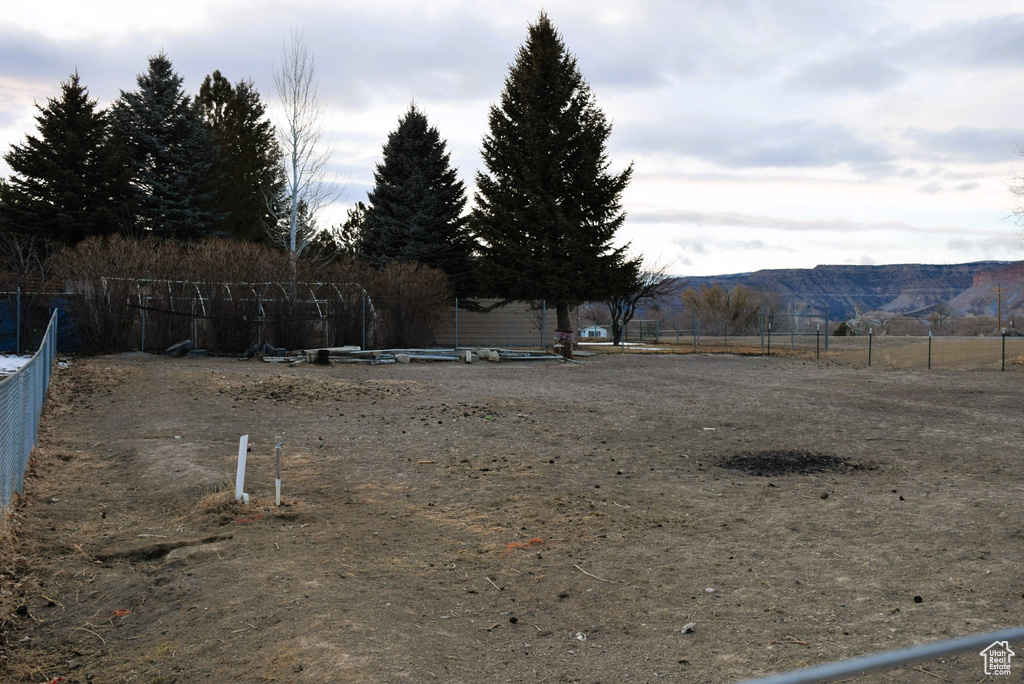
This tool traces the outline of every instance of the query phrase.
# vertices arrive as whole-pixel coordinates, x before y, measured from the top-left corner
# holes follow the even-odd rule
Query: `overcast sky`
[[[133,90],[149,56],[165,51],[193,95],[206,75],[218,68],[229,80],[252,79],[268,102],[274,101],[272,75],[291,27],[303,29],[314,51],[332,134],[334,170],[344,187],[338,206],[321,221],[338,222],[345,207],[365,198],[387,134],[413,99],[448,141],[454,165],[472,192],[489,104],[498,100],[509,65],[542,7],[557,27],[614,128],[608,145],[613,171],[635,163],[634,179],[623,200],[628,216],[620,241],[681,275],[705,275],[829,264],[949,263],[1024,258],[1011,215],[1014,200],[1007,186],[1024,168],[1017,146],[1024,145],[1024,12],[1020,0],[890,0],[875,2],[808,0],[656,0],[631,2],[482,0],[276,2],[219,0],[62,2],[35,0],[0,15],[0,150],[35,132],[34,103],[44,104],[75,69],[104,108],[123,90]]]

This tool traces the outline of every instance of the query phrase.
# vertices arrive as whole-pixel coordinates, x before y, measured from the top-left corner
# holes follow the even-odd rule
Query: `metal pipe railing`
[[[1024,626],[999,631],[917,646],[899,650],[878,653],[851,660],[802,669],[758,679],[745,680],[739,684],[807,684],[834,681],[931,659],[958,652],[980,649],[999,642],[1014,642],[1024,640]]]

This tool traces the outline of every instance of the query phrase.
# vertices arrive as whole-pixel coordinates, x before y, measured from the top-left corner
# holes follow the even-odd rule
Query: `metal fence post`
[[[761,351],[763,357],[765,354],[765,317],[763,311],[759,315],[759,328],[761,347]]]
[[[871,366],[872,351],[873,335],[873,328],[869,328],[869,337],[868,360],[868,366]],[[828,342],[827,331],[826,334],[826,352],[828,349]]]
[[[929,331],[928,338],[928,369],[931,370],[932,360],[932,331]]]
[[[542,324],[541,328],[542,344],[542,348],[545,352],[546,350],[546,299],[542,301]]]
[[[825,315],[825,351],[828,352],[830,348],[830,334],[829,330],[830,318],[830,310],[828,306],[826,306]]]
[[[256,314],[257,328],[257,344],[258,348],[262,348],[262,339],[263,323],[262,308],[261,295],[257,294],[257,310]]]
[[[459,346],[458,342],[459,322],[459,316],[458,297],[455,297],[455,319],[454,338],[455,336],[454,345],[455,349],[457,350]]]
[[[1002,328],[1002,339],[1001,362],[1001,371],[1005,371],[1005,362],[1006,338],[1006,328]]]
[[[18,285],[16,292],[16,327],[15,350],[15,355],[20,355],[21,323],[21,289]]]

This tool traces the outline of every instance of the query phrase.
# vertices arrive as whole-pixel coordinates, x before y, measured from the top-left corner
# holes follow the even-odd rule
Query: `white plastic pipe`
[[[243,499],[245,503],[248,503],[248,497],[244,495],[244,482],[246,462],[246,457],[248,446],[248,435],[246,434],[240,438],[237,470],[236,475],[235,494],[236,500]]]
[[[276,506],[281,506],[281,483],[280,460],[282,442],[278,441],[275,448],[276,456],[276,478],[275,482],[276,492]]]

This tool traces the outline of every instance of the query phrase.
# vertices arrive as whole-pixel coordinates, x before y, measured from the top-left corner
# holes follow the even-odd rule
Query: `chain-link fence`
[[[663,351],[677,353],[722,353],[809,358],[845,363],[904,369],[1024,371],[1024,331],[1011,327],[966,334],[949,334],[948,329],[939,334],[919,330],[909,334],[893,332],[890,325],[880,330],[869,327],[857,330],[846,322],[830,319],[828,312],[760,315],[742,325],[731,321],[705,320],[693,315],[689,320],[631,322],[626,329],[626,351]]]
[[[349,344],[364,346],[368,336],[372,339],[377,330],[375,305],[361,286],[353,283],[207,283],[188,281],[126,280],[115,284],[131,288],[127,297],[129,304],[121,330],[144,351],[159,351],[188,338],[198,348],[217,353],[241,353],[251,346],[267,342],[274,346],[288,348],[343,346]]]
[[[27,467],[30,454],[37,441],[38,425],[49,383],[57,347],[57,311],[51,316],[39,349],[24,366],[0,382],[0,509],[10,504],[14,491],[21,492],[23,477]]]

